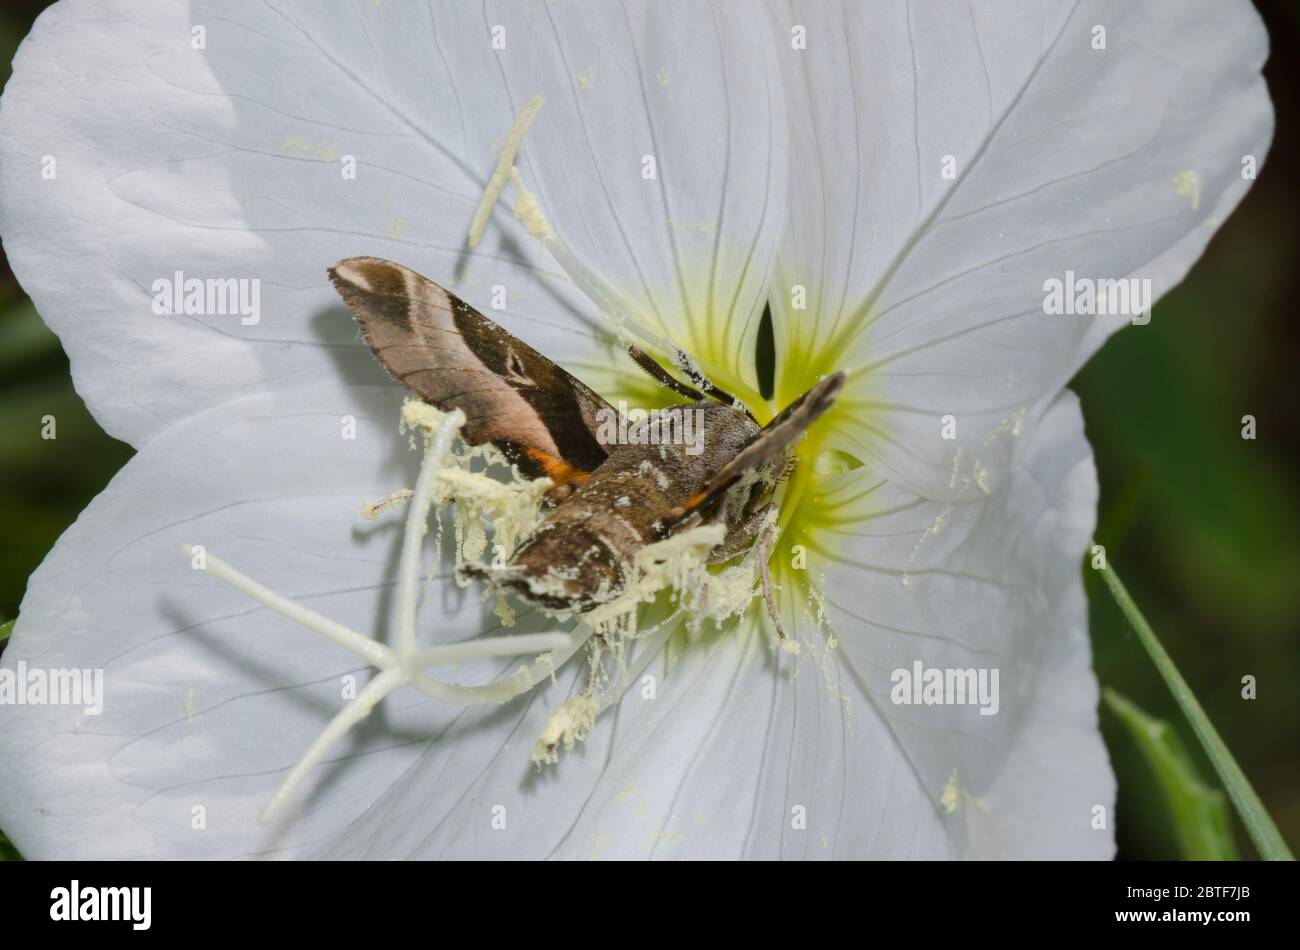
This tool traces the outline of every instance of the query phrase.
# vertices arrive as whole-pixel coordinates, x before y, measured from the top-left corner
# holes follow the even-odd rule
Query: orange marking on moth
[[[526,448],[526,454],[540,465],[546,474],[557,485],[564,485],[568,484],[581,485],[586,481],[590,473],[575,467],[562,460],[535,448]]]
[[[670,513],[670,520],[677,521],[684,517],[700,505],[709,497],[707,493],[703,492],[699,492],[692,496],[684,503],[673,509]]]

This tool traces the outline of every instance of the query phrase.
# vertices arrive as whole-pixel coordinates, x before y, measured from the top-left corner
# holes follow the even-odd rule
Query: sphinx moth
[[[544,516],[503,565],[464,564],[465,573],[513,590],[526,601],[558,611],[583,612],[614,600],[623,591],[640,548],[700,524],[724,524],[727,533],[710,558],[721,563],[752,546],[764,526],[774,484],[789,464],[789,451],[814,420],[829,408],[842,387],[843,372],[825,377],[762,427],[737,399],[697,373],[686,384],[636,347],[627,347],[632,361],[698,412],[701,440],[697,447],[639,439],[613,444],[600,438],[601,421],[617,411],[594,390],[447,290],[401,264],[369,256],[342,260],[329,269],[330,278],[359,323],[363,338],[387,372],[408,391],[441,410],[464,412],[463,438],[472,445],[491,443],[526,476],[551,478]]]

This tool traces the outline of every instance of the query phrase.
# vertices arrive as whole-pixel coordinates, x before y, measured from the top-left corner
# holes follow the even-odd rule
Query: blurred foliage
[[[28,577],[58,537],[131,455],[131,449],[102,433],[70,385],[67,362],[55,336],[45,327],[27,300],[11,296],[7,307],[0,298],[0,429],[5,435],[0,450],[0,521],[5,527],[5,544],[0,549],[0,621],[14,617]],[[55,438],[41,437],[48,419],[53,420]]]
[[[1200,778],[1191,759],[1175,731],[1168,723],[1150,717],[1137,706],[1109,688],[1103,691],[1103,703],[1129,731],[1155,782],[1137,783],[1135,793],[1153,799],[1152,811],[1164,814],[1170,831],[1177,840],[1182,858],[1196,860],[1235,860],[1238,856],[1231,829],[1227,797],[1223,791],[1209,787]]]
[[[1283,0],[1259,1],[1276,47],[1266,71],[1278,116],[1276,138],[1260,179],[1185,282],[1156,307],[1151,325],[1119,333],[1077,378],[1103,491],[1097,537],[1290,842],[1300,842],[1300,690],[1300,550],[1295,527],[1300,523],[1300,420],[1295,411],[1295,368],[1300,362],[1300,335],[1291,304],[1297,297],[1296,144],[1295,59],[1275,52],[1300,26],[1300,5]],[[27,578],[61,534],[132,453],[101,431],[75,395],[59,341],[41,323],[0,256],[0,512],[7,536],[0,552],[0,622],[15,615]],[[1146,712],[1111,701],[1101,722],[1120,785],[1116,821],[1120,857],[1134,859],[1231,852],[1210,797],[1222,792],[1193,788],[1194,774],[1213,775],[1162,682],[1105,590],[1089,575],[1092,634],[1099,680],[1122,696],[1139,697]],[[7,79],[11,54],[44,4],[41,0],[7,0],[0,12],[0,80]],[[1241,440],[1241,416],[1257,418],[1258,439]],[[1241,677],[1257,676],[1258,699],[1242,699]],[[42,417],[57,419],[57,439],[41,439]],[[1194,829],[1181,819],[1198,813],[1206,822]],[[0,834],[0,858],[17,854]]]
[[[129,448],[102,433],[71,386],[67,362],[56,336],[43,324],[0,255],[0,434],[0,524],[5,525],[5,543],[0,548],[0,622],[14,618],[28,578],[57,538],[132,454]],[[48,4],[37,0],[6,0],[0,15],[0,79],[7,81],[13,54],[37,14]],[[54,417],[56,439],[42,439],[43,418]]]
[[[21,855],[4,834],[0,831],[0,861],[9,861],[22,860]]]

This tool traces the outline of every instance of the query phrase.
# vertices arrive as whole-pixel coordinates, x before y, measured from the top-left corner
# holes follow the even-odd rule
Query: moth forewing
[[[528,476],[549,476],[559,485],[579,481],[604,460],[607,454],[595,436],[596,420],[602,411],[613,411],[603,399],[570,374],[444,288],[400,264],[372,257],[347,258],[329,269],[331,280],[358,320],[364,339],[386,370],[411,393],[444,411],[461,408],[467,418],[461,434],[472,444],[493,443]]]

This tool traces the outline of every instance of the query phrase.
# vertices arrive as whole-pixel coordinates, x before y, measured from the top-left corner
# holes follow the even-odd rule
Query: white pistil
[[[435,478],[465,418],[459,410],[447,415],[431,414],[429,421],[435,425],[426,440],[425,453],[405,525],[394,616],[393,644],[391,648],[302,606],[255,581],[205,550],[201,563],[207,573],[272,610],[356,654],[380,671],[330,722],[291,769],[259,815],[260,822],[270,820],[332,747],[355,725],[365,719],[379,702],[398,688],[409,685],[433,699],[459,705],[506,701],[534,687],[577,652],[591,635],[591,627],[581,622],[570,631],[475,639],[459,643],[418,648],[415,643],[414,624],[420,589],[421,551],[433,498]],[[543,655],[503,679],[481,686],[463,686],[439,681],[427,675],[426,670],[480,657]],[[198,552],[192,545],[182,545],[182,551],[192,562]]]
[[[431,698],[455,705],[505,702],[529,690],[535,685],[553,674],[554,670],[564,665],[590,638],[592,630],[584,621],[568,633],[545,634],[566,641],[536,659],[530,666],[521,666],[512,675],[485,685],[469,687],[437,681],[423,675],[416,676],[411,684]],[[521,637],[513,637],[500,640],[517,640]],[[510,655],[503,652],[496,655]]]
[[[415,617],[418,604],[421,560],[420,554],[426,531],[436,477],[445,460],[453,439],[465,421],[465,414],[459,409],[455,409],[445,417],[442,424],[427,445],[417,480],[414,497],[409,507],[399,562],[395,621],[394,626],[394,646],[401,655],[409,655],[415,651]]]
[[[542,654],[569,646],[571,637],[562,633],[542,633],[493,638],[481,638],[456,644],[432,646],[415,651],[408,659],[413,668],[423,670],[428,668],[480,658],[518,655],[526,653]]]
[[[400,665],[383,670],[361,690],[357,696],[335,716],[294,766],[259,814],[259,820],[264,822],[271,818],[313,767],[319,764],[331,745],[343,737],[353,726],[364,720],[380,701],[401,686],[410,684],[424,691],[421,684],[427,684],[433,692],[463,698],[464,703],[483,702],[478,697],[486,688],[465,688],[430,680],[419,673],[422,669],[476,658],[546,652],[568,646],[572,637],[563,633],[546,633],[511,637],[485,638],[461,644],[424,648],[403,659]],[[500,694],[502,700],[512,698],[521,690],[505,690],[512,685],[509,679],[492,693],[493,700]]]
[[[328,724],[304,754],[300,757],[284,780],[260,812],[258,821],[267,822],[283,804],[309,771],[321,761],[332,744],[343,737],[353,726],[363,720],[381,700],[405,681],[406,673],[402,668],[391,668],[381,672],[362,689],[352,702],[345,706]]]

